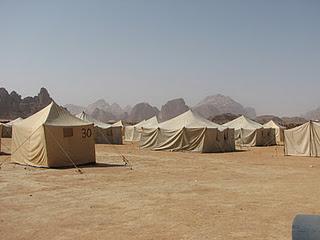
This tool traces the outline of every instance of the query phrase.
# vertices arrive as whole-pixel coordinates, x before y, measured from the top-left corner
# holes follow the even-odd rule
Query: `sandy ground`
[[[0,171],[0,239],[215,239],[291,239],[291,225],[293,217],[298,213],[320,214],[320,160],[315,158],[283,157],[283,147],[254,148],[239,152],[215,154],[156,152],[138,149],[136,145],[129,144],[121,146],[96,145],[98,165],[82,167],[83,174],[79,174],[73,169],[40,169],[5,163]],[[124,166],[119,153],[124,154],[132,164],[132,168]],[[6,161],[9,156],[1,155],[0,162]],[[9,145],[11,141],[5,140],[2,144]]]

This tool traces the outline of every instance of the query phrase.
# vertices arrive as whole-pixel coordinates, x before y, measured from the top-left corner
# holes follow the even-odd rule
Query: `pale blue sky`
[[[200,1],[164,0],[154,1],[150,0],[80,1],[73,0],[33,1],[0,0],[0,85],[10,90],[15,90],[23,95],[35,95],[41,86],[47,87],[53,97],[61,104],[71,103],[85,105],[99,98],[125,105],[145,101],[158,106],[175,97],[183,97],[189,105],[195,104],[205,96],[218,93],[229,95],[244,105],[256,107],[258,114],[296,115],[320,106],[320,1],[242,0]]]

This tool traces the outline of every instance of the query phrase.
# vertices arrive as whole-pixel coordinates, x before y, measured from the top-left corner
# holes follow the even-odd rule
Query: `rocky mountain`
[[[161,108],[161,110],[158,116],[159,121],[165,121],[175,117],[189,110],[189,108],[185,103],[184,99],[180,98],[179,98],[168,101],[165,105],[164,104]]]
[[[14,90],[9,94],[5,88],[0,88],[0,118],[5,119],[14,119],[20,117],[26,118],[50,104],[52,100],[48,92],[45,88],[41,88],[39,94],[33,97],[27,97],[23,98],[18,94]]]
[[[103,111],[108,111],[109,107],[110,109],[110,104],[108,103],[103,99],[100,99],[95,102],[91,104],[89,104],[85,109],[87,110],[85,110],[88,114],[92,114],[96,109],[105,110]]]
[[[256,114],[254,109],[252,108],[246,108],[242,106],[242,105],[231,98],[230,97],[219,94],[216,95],[208,96],[192,108],[193,110],[201,115],[206,118],[210,118],[220,114],[231,113],[237,115],[244,115],[254,119]]]
[[[303,119],[304,118],[308,120],[320,120],[320,107],[314,110],[310,111],[303,115]]]
[[[257,116],[256,119],[257,122],[261,124],[264,124],[270,121],[271,120],[272,120],[277,123],[283,126],[284,124],[283,120],[279,117],[272,115],[260,115],[262,116]]]
[[[96,108],[90,115],[95,119],[96,119],[102,122],[116,121],[116,116],[111,113],[107,111],[101,110],[103,109]]]
[[[222,114],[214,116],[211,120],[213,122],[218,124],[222,124],[221,125],[233,120],[239,117],[241,115],[237,115],[230,113],[224,113],[226,114]]]
[[[304,118],[300,117],[283,117],[281,118],[283,123],[282,125],[288,128],[292,128],[298,126],[307,122],[308,121]]]
[[[158,116],[159,112],[159,110],[155,107],[154,107],[147,103],[137,103],[132,109],[128,117],[128,121],[133,122],[139,122],[145,119],[146,119],[150,118],[154,116]]]
[[[63,106],[72,114],[75,115],[80,113],[84,111],[85,111],[86,108],[81,106],[71,104],[67,104]]]

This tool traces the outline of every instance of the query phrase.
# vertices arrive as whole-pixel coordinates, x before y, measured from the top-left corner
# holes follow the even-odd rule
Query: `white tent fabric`
[[[135,125],[131,126],[125,126],[124,129],[124,137],[125,141],[139,141],[141,137],[141,129],[144,128],[151,128],[158,125],[158,121],[156,116],[153,117],[147,120],[144,120],[140,122]]]
[[[120,119],[119,121],[113,124],[112,125],[112,126],[123,127],[124,127],[124,125],[122,121]]]
[[[87,123],[77,118],[53,102],[45,108],[28,118],[17,123],[13,124],[12,139],[12,150],[11,161],[17,163],[40,167],[56,167],[71,166],[95,162],[95,148],[93,134],[93,124]]]
[[[122,144],[122,127],[120,126],[116,126],[104,123],[97,120],[91,117],[87,114],[85,112],[79,113],[81,114],[76,115],[76,117],[86,122],[95,124],[94,125],[94,131],[95,143],[100,144]]]
[[[13,120],[5,124],[3,124],[3,127],[1,133],[2,131],[2,137],[5,138],[11,138],[12,136],[12,125],[19,122],[19,121],[24,120],[20,117],[18,118]]]
[[[264,124],[263,127],[266,128],[271,128],[275,130],[276,142],[279,145],[283,145],[284,143],[284,130],[286,129],[285,127],[280,125],[281,124],[278,124],[272,120],[270,120],[270,121]]]
[[[285,147],[285,155],[304,156],[320,157],[320,123],[310,121],[295,128],[286,130],[284,131]]]
[[[209,152],[227,152],[235,150],[234,135],[234,130],[226,128],[205,119],[190,110],[174,118],[167,121],[151,127],[142,127],[141,133],[140,148],[149,148],[153,150],[184,151]]]
[[[227,123],[223,124],[223,126],[236,129],[235,130],[235,141],[237,145],[250,146],[266,146],[275,145],[276,143],[275,134],[275,130],[271,128],[265,128],[260,124],[252,120],[245,117],[245,116],[241,116]]]

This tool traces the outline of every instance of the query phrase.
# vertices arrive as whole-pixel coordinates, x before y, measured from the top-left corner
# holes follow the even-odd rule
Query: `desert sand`
[[[46,169],[27,167],[8,163],[10,156],[1,154],[0,162],[4,162],[0,171],[0,239],[155,239],[291,239],[291,225],[294,216],[299,213],[320,214],[320,160],[316,158],[296,157],[283,157],[283,147],[265,147],[245,149],[232,153],[207,154],[184,152],[158,152],[147,150],[139,150],[138,145],[129,143],[121,146],[103,145],[96,145],[97,165],[85,166],[81,167],[82,175],[73,168],[61,169]],[[3,140],[3,152],[10,152],[5,146],[10,146],[10,140]],[[129,160],[130,165],[124,166],[120,153]]]

